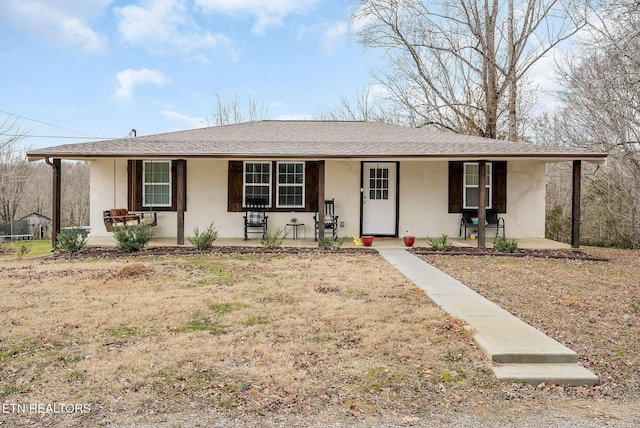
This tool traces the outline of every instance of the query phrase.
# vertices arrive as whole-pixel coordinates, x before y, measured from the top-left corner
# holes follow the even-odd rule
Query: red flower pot
[[[413,246],[415,241],[415,237],[413,236],[404,236],[403,238],[405,246],[410,247],[412,247]]]
[[[362,244],[367,247],[372,245],[373,241],[373,236],[362,236],[361,241],[362,239]]]

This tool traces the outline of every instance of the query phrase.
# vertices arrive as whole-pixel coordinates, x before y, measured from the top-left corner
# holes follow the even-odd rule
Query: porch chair
[[[131,212],[124,208],[118,209],[103,210],[103,220],[107,231],[112,232],[114,226],[138,225],[143,222],[148,224],[151,226],[157,226],[157,213],[153,212]]]
[[[264,239],[267,228],[268,215],[266,217],[266,200],[261,198],[248,198],[245,205],[244,226],[244,240],[248,240],[248,233],[262,233],[262,239]]]
[[[460,223],[460,228],[459,232],[461,237],[463,236],[466,241],[468,235],[467,230],[468,228],[477,230],[478,224],[478,214],[477,210],[463,210]],[[502,237],[505,238],[505,222],[504,218],[498,216],[498,213],[494,210],[487,209],[486,212],[485,229],[496,229],[496,238],[498,237],[501,229],[502,229]],[[464,235],[462,233],[464,228]]]
[[[339,216],[335,214],[334,205],[334,198],[329,200],[325,200],[324,205],[324,214],[321,216],[318,212],[313,216],[315,225],[315,239],[317,242],[319,230],[319,222],[322,217],[324,222],[324,226],[325,230],[331,229],[333,238],[338,238],[338,220]]]

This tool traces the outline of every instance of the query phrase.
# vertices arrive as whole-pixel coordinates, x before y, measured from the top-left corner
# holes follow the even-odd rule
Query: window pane
[[[478,165],[472,164],[468,164],[466,165],[465,166],[465,177],[466,185],[476,185],[477,187],[478,181]]]
[[[466,206],[470,208],[477,208],[478,206],[478,188],[476,187],[469,187],[465,189],[466,195]]]
[[[278,201],[279,205],[296,206],[300,206],[303,204],[302,191],[302,186],[279,186],[279,197]]]
[[[145,185],[145,205],[170,205],[170,185]]]
[[[252,198],[258,198],[265,199],[268,203],[269,190],[268,186],[246,186],[245,194],[247,199]]]

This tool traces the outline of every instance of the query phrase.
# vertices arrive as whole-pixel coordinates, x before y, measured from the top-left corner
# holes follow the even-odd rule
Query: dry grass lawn
[[[637,252],[605,253],[622,259],[606,263],[472,257],[428,256],[428,260],[474,287],[578,352],[587,366],[603,378],[603,385],[591,388],[532,387],[497,383],[488,361],[461,323],[435,308],[426,295],[376,254],[218,254],[74,260],[0,260],[0,311],[3,322],[0,338],[0,426],[165,426],[372,425],[502,425],[545,412],[548,421],[572,420],[633,426],[638,420],[639,293],[640,266]],[[16,405],[69,403],[90,406],[90,412],[23,414]]]

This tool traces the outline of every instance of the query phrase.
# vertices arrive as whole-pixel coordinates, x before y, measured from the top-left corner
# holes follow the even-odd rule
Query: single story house
[[[269,228],[282,228],[295,216],[313,236],[313,216],[327,199],[334,199],[340,236],[369,235],[397,237],[409,234],[420,237],[441,235],[458,236],[461,214],[464,209],[478,209],[478,198],[485,193],[486,210],[494,210],[505,220],[507,236],[511,238],[545,237],[545,164],[555,162],[574,162],[574,229],[579,232],[579,213],[581,161],[604,164],[608,155],[563,147],[551,147],[521,142],[510,142],[375,122],[341,121],[282,121],[266,120],[113,140],[64,145],[29,151],[28,160],[44,159],[54,170],[54,214],[59,228],[61,159],[89,161],[91,166],[90,184],[91,236],[109,236],[103,222],[103,210],[127,207],[131,211],[151,211],[157,213],[156,237],[175,238],[180,245],[196,225],[201,229],[214,222],[221,237],[243,237],[243,209],[247,198],[260,197],[266,199]]]

